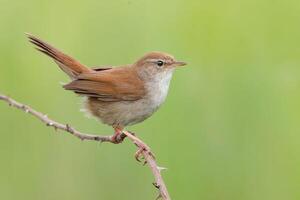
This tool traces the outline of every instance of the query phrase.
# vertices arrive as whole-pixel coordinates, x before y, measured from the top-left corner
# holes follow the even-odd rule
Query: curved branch
[[[37,111],[30,107],[24,104],[20,103],[9,97],[4,95],[0,94],[0,100],[7,102],[11,106],[21,110],[32,115],[41,121],[48,126],[54,127],[56,131],[58,129],[65,131],[78,138],[82,140],[92,140],[94,141],[115,143],[115,140],[113,140],[111,135],[104,136],[88,134],[79,132],[79,131],[67,124],[62,124],[51,119],[46,115],[42,113]],[[138,147],[138,151],[136,154],[138,157],[138,154],[142,154],[145,160],[144,164],[148,164],[155,178],[155,183],[152,184],[159,190],[159,194],[158,198],[162,198],[164,200],[171,200],[170,195],[169,197],[168,191],[161,175],[161,169],[165,169],[158,166],[152,153],[149,147],[141,140],[128,131],[123,131],[123,133],[118,136],[117,141],[122,142],[126,136]]]

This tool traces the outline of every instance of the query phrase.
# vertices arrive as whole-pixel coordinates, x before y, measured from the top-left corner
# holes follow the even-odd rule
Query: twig
[[[124,131],[124,133],[129,139],[133,141],[134,144],[138,146],[139,150],[143,150],[140,152],[142,153],[145,160],[145,165],[147,162],[155,178],[155,180],[156,182],[152,184],[160,191],[160,193],[157,199],[161,197],[161,198],[165,200],[169,200],[171,199],[163,179],[161,175],[161,170],[166,169],[158,166],[155,160],[155,158],[149,147],[142,141],[138,138],[133,135],[127,131]]]
[[[79,132],[74,128],[67,124],[62,124],[55,121],[51,119],[46,115],[42,113],[37,111],[30,107],[24,104],[20,103],[9,97],[4,95],[0,95],[0,100],[7,102],[11,106],[19,109],[25,112],[30,114],[39,119],[48,126],[54,127],[55,130],[59,129],[65,131],[78,138],[82,140],[91,140],[95,141],[104,142],[116,143],[116,141],[112,139],[112,136],[107,136],[93,135]],[[148,164],[155,178],[155,183],[152,184],[159,190],[159,194],[158,198],[162,198],[164,200],[171,200],[167,190],[166,186],[160,173],[162,168],[158,166],[152,153],[149,147],[141,140],[128,131],[122,131],[124,132],[117,137],[117,142],[120,143],[123,141],[126,136],[137,146],[139,150],[138,150],[137,154],[142,154],[145,160],[145,164]]]

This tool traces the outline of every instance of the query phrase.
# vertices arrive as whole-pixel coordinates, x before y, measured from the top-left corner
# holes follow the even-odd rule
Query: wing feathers
[[[73,81],[63,86],[67,90],[71,90],[78,94],[97,98],[101,101],[117,102],[118,101],[134,101],[140,99],[145,95],[145,91],[143,81],[140,80],[135,68],[134,68],[129,65],[121,67],[115,68],[108,67],[104,68],[99,68],[91,69],[80,63],[76,60],[60,51],[49,44],[34,36],[28,34],[29,41],[36,46],[36,49],[41,52],[54,59],[54,60],[58,65]]]
[[[85,73],[78,76],[77,79],[66,85],[63,87],[68,90],[72,90],[76,93],[89,96],[96,97],[102,101],[132,101],[137,100],[141,98],[145,95],[145,91],[143,83],[138,77],[136,73],[131,68],[127,67],[128,68],[117,68],[109,69],[102,71],[90,73]]]

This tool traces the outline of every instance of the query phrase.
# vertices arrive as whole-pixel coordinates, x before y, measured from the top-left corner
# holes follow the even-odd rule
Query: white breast
[[[148,97],[151,102],[152,106],[151,105],[152,109],[156,110],[165,100],[168,93],[168,92],[170,81],[172,77],[173,71],[172,70],[159,74],[150,82],[146,85],[146,88],[148,92]]]
[[[143,121],[152,115],[160,106],[165,100],[168,93],[169,86],[172,75],[172,70],[159,74],[154,78],[150,81],[146,83],[145,88],[147,92],[145,97],[139,100],[131,102],[122,101],[103,105],[100,101],[94,103],[98,104],[99,108],[96,115],[103,123],[111,125],[117,124],[123,126],[132,125]]]

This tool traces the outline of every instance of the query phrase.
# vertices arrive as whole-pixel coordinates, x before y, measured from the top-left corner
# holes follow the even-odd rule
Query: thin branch
[[[82,133],[78,131],[74,128],[65,123],[65,125],[48,118],[48,116],[42,113],[37,111],[26,105],[22,104],[7,96],[3,95],[0,94],[0,100],[6,101],[9,105],[24,111],[30,114],[39,119],[48,126],[54,127],[56,130],[59,129],[67,132],[82,140],[93,140],[103,142],[112,142],[111,137],[112,136],[101,136],[88,134]]]
[[[54,127],[56,131],[58,129],[65,131],[78,138],[82,140],[91,140],[95,141],[104,142],[116,143],[116,141],[112,139],[112,135],[103,136],[97,135],[93,135],[79,132],[79,131],[67,124],[62,124],[51,119],[46,115],[42,113],[37,111],[30,107],[24,104],[20,103],[9,97],[4,95],[0,95],[0,100],[7,102],[11,106],[21,110],[32,115],[41,121],[48,126]],[[138,148],[136,155],[137,161],[141,154],[145,160],[144,164],[148,164],[155,178],[155,183],[152,184],[159,190],[159,199],[160,197],[164,200],[171,200],[168,191],[161,175],[161,169],[165,169],[158,166],[155,160],[155,158],[149,147],[141,140],[128,131],[123,131],[123,133],[119,135],[117,139],[117,143],[121,143],[127,136]]]
[[[138,146],[139,150],[137,154],[140,150],[145,160],[145,165],[147,162],[155,178],[155,183],[152,184],[160,191],[158,198],[160,197],[165,200],[171,200],[168,191],[161,174],[161,170],[166,169],[158,166],[155,160],[155,158],[149,147],[142,141],[138,138],[133,135],[127,131],[122,132],[131,140],[132,140],[135,145]]]

